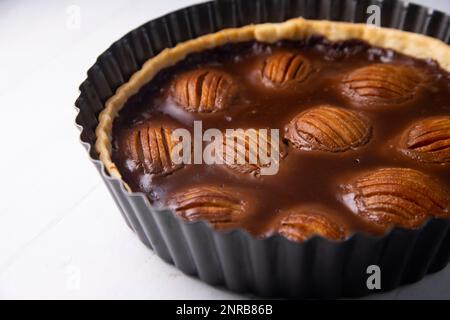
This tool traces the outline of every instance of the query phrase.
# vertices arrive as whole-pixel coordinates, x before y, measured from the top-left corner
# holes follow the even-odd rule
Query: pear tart
[[[442,42],[410,33],[347,23],[295,19],[286,23],[255,25],[222,31],[185,42],[164,51],[150,60],[109,100],[100,116],[97,131],[97,151],[110,174],[123,180],[130,192],[145,192],[153,206],[172,209],[181,219],[192,222],[203,220],[218,230],[241,228],[258,237],[278,234],[294,241],[302,242],[316,235],[340,242],[356,232],[382,234],[395,226],[413,229],[420,228],[429,218],[450,218],[450,48]],[[218,147],[212,161],[204,161],[212,146]],[[224,140],[211,138],[211,132],[220,135]]]
[[[426,80],[426,76],[422,71],[412,67],[401,65],[376,63],[372,65],[362,67],[352,71],[345,75],[342,82],[344,92],[351,100],[354,105],[363,107],[370,106],[376,107],[386,105],[394,106],[412,99],[418,92],[422,85]]]
[[[405,131],[399,144],[399,148],[404,154],[413,159],[421,162],[443,164],[450,162],[450,116],[441,116],[420,120],[413,124]]]
[[[443,217],[450,215],[450,193],[446,186],[423,173],[412,169],[396,168],[383,168],[369,173],[358,178],[354,181],[344,187],[345,193],[343,198],[348,206],[357,214],[374,223],[384,225],[399,225],[411,228],[420,226],[428,216]]]
[[[229,103],[235,96],[237,89],[237,85],[231,76],[226,73],[215,70],[201,69],[182,74],[174,80],[172,95],[177,103],[188,111],[195,112],[206,113],[215,112],[227,108]]]
[[[262,69],[262,77],[268,80],[269,83],[276,85],[288,84],[294,82],[301,82],[305,80],[312,71],[311,64],[308,60],[298,53],[288,52],[279,52],[268,57],[264,62]]]
[[[302,113],[295,117],[287,127],[286,137],[295,147],[305,150],[318,150],[330,152],[343,152],[353,148],[359,147],[367,143],[370,139],[372,128],[369,120],[355,111],[342,109],[331,106],[318,106]]]
[[[176,170],[181,168],[184,165],[173,163],[172,154],[174,143],[172,136],[172,128],[158,126],[156,127],[146,127],[130,131],[125,141],[127,150],[130,156],[135,165],[142,168],[144,172],[155,175],[163,175],[171,173]]]
[[[286,144],[273,141],[269,131],[266,129],[261,130],[249,129],[247,130],[240,130],[230,134],[225,133],[224,135],[222,152],[217,155],[218,163],[223,163],[230,169],[238,173],[259,176],[261,175],[261,169],[266,168],[274,161],[278,166],[280,162],[287,154]]]
[[[233,190],[229,190],[214,186],[197,186],[180,192],[175,194],[171,200],[172,205],[179,216],[186,220],[191,221],[206,220],[216,228],[220,229],[224,229],[237,226],[241,220],[245,217],[247,203]]]
[[[335,221],[331,218],[323,214],[322,210],[318,210],[314,208],[304,207],[300,207],[298,208],[290,209],[285,217],[280,220],[279,225],[277,229],[278,233],[294,241],[304,241],[315,235],[319,235],[332,240],[343,240],[346,236],[345,226]]]

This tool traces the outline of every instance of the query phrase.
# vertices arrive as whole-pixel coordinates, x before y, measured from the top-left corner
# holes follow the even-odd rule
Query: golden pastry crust
[[[420,59],[430,58],[436,60],[444,70],[450,72],[450,46],[439,40],[422,35],[393,29],[380,28],[364,24],[313,20],[306,20],[302,18],[297,18],[281,23],[271,23],[245,26],[240,28],[227,29],[181,43],[174,47],[166,49],[146,62],[140,70],[133,74],[129,81],[118,88],[115,94],[106,102],[104,110],[99,114],[99,124],[96,130],[96,149],[109,174],[114,177],[121,178],[121,174],[111,158],[111,139],[112,125],[120,110],[131,96],[137,93],[141,87],[153,79],[157,73],[166,68],[172,66],[186,58],[189,54],[210,49],[229,43],[235,43],[255,40],[260,42],[273,43],[280,40],[300,40],[312,35],[321,35],[332,41],[338,41],[352,39],[358,39],[363,40],[374,46],[394,49],[399,52]]]

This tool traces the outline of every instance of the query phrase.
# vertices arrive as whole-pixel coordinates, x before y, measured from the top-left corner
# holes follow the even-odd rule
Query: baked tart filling
[[[294,241],[304,241],[315,235],[338,241],[358,231],[381,235],[394,226],[417,229],[430,217],[450,218],[450,48],[437,40],[404,32],[351,24],[297,19],[283,24],[267,24],[227,30],[190,41],[167,50],[149,61],[108,101],[97,129],[97,149],[110,174],[123,179],[130,191],[145,193],[156,208],[172,208],[178,216],[188,221],[206,220],[215,228],[222,230],[241,228],[260,238],[277,233]],[[182,163],[174,159],[174,153],[180,153],[177,129],[189,134],[187,161]],[[204,154],[212,144],[219,145],[212,164],[199,160],[195,153]],[[225,140],[216,142],[207,132],[220,134]],[[270,165],[276,168],[273,174],[263,173]],[[200,132],[201,140],[195,139]]]

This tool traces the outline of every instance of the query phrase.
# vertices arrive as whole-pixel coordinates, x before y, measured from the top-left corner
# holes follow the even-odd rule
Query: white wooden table
[[[149,20],[173,10],[199,1],[186,0],[108,1],[67,0],[61,1],[3,0],[0,5],[0,138],[2,143],[0,161],[1,182],[0,221],[0,299],[35,298],[49,299],[54,298],[68,299],[89,298],[116,299],[209,299],[249,298],[205,285],[199,281],[184,275],[172,266],[161,261],[155,254],[144,247],[127,227],[107,190],[78,140],[78,132],[74,125],[75,111],[73,106],[78,93],[78,85],[84,80],[86,71],[95,61],[96,57],[123,34]],[[422,282],[382,295],[386,298],[450,298],[450,267],[443,271],[428,277]],[[417,1],[450,12],[450,2],[446,0]]]

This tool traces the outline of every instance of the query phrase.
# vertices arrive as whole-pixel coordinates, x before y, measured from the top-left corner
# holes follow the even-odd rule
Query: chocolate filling
[[[408,148],[415,150],[422,147],[421,137],[415,137],[411,144],[405,144],[405,134],[413,124],[425,119],[450,115],[450,75],[433,61],[415,59],[388,49],[377,48],[358,40],[331,42],[321,37],[314,37],[301,41],[281,41],[273,45],[255,42],[232,44],[191,55],[173,67],[163,70],[126,103],[114,123],[112,157],[132,191],[144,192],[156,207],[170,206],[182,213],[183,218],[193,217],[232,227],[239,226],[258,236],[284,231],[279,228],[295,208],[302,207],[306,213],[319,206],[325,208],[319,213],[350,234],[356,231],[383,233],[393,225],[417,226],[414,219],[425,215],[445,217],[450,215],[449,202],[450,176],[448,150],[440,150],[435,160],[421,161],[403,152]],[[213,127],[223,132],[227,129],[279,129],[283,153],[280,157],[278,174],[272,175],[255,174],[261,167],[237,167],[226,165],[191,164],[176,166],[167,157],[172,146],[170,138],[156,134],[182,127],[193,133],[193,123],[202,120],[203,131]],[[380,168],[408,168],[419,172],[410,184],[391,180],[404,179],[403,175],[376,174]],[[303,240],[302,229],[308,237],[314,228],[291,222],[289,232]],[[381,188],[357,187],[367,177],[375,177],[371,183]],[[439,129],[439,141],[450,141],[450,131]],[[439,192],[439,203],[429,203],[434,197],[426,192]],[[423,209],[415,216],[411,212],[414,204]],[[177,202],[180,194],[185,194],[182,203]],[[196,190],[195,198],[189,199],[192,190]],[[412,202],[403,208],[403,200]],[[449,149],[449,143],[444,143],[441,147]],[[428,152],[426,157],[433,157],[433,152]],[[425,212],[428,207],[437,212]],[[420,128],[426,134],[428,128]]]

